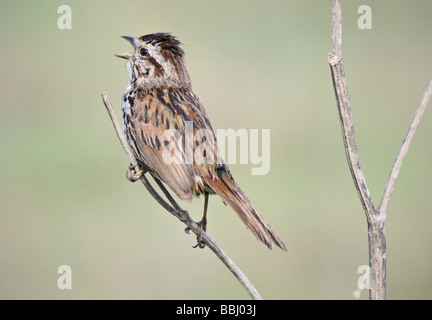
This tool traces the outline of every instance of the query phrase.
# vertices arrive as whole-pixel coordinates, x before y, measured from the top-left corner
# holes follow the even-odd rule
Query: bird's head
[[[190,79],[184,61],[184,51],[181,47],[181,42],[175,37],[168,33],[155,33],[142,36],[138,38],[127,36],[122,37],[132,44],[135,52],[131,55],[126,53],[116,54],[116,56],[128,60],[127,67],[130,77],[130,82],[147,87],[160,85],[175,86],[190,86]]]

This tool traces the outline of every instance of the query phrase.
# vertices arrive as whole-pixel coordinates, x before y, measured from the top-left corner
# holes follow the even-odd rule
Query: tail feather
[[[286,246],[276,233],[254,207],[232,177],[229,171],[222,167],[221,170],[217,170],[217,175],[215,179],[208,177],[204,178],[209,187],[219,195],[227,206],[231,208],[234,212],[252,233],[272,250],[273,243],[282,249],[286,251]]]

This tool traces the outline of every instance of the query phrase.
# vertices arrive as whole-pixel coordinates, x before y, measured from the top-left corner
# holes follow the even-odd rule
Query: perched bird
[[[220,156],[215,135],[206,111],[198,98],[192,90],[191,82],[184,60],[184,51],[179,40],[169,33],[153,33],[138,38],[126,36],[122,36],[134,46],[134,54],[117,54],[117,56],[127,60],[127,67],[130,77],[128,86],[123,94],[122,111],[124,130],[129,144],[141,166],[156,178],[167,184],[181,199],[191,201],[193,196],[205,195],[203,218],[200,223],[201,230],[206,231],[208,194],[218,194],[227,206],[231,208],[251,232],[271,249],[274,244],[286,251],[286,246],[274,231],[254,207],[235,181],[228,167]],[[198,245],[202,246],[198,237]]]

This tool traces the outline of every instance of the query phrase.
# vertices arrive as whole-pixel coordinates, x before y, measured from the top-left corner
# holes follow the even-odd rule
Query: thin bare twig
[[[414,115],[405,138],[402,144],[389,175],[388,181],[385,187],[382,198],[381,202],[378,208],[378,214],[385,216],[392,192],[403,161],[407,153],[420,121],[424,113],[425,109],[431,98],[432,94],[432,77],[424,93],[420,103]]]
[[[262,300],[262,297],[250,281],[237,265],[234,262],[222,249],[206,232],[202,231],[202,240],[216,255],[234,275],[243,286],[252,298],[256,300]],[[181,221],[186,224],[188,228],[197,235],[199,231],[198,224],[192,220],[187,211],[182,209],[159,180],[155,179],[155,180],[172,205],[168,204],[154,189],[144,175],[139,178],[151,195],[169,212]],[[102,93],[102,98],[120,141],[129,158],[132,167],[137,169],[139,167],[138,163],[129,146],[122,130],[118,122],[114,111],[106,93]]]
[[[332,39],[332,53],[337,56],[341,58],[341,51],[342,29],[342,16],[341,12],[342,10],[341,6],[342,6],[341,0],[336,0],[338,1],[332,1],[331,3],[332,25],[332,31],[331,35]]]

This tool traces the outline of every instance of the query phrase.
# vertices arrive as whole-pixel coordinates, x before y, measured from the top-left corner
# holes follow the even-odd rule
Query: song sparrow
[[[286,251],[285,245],[269,225],[253,206],[234,180],[228,167],[221,159],[216,140],[209,118],[201,102],[192,90],[190,78],[184,62],[184,52],[177,38],[168,33],[154,33],[139,38],[122,36],[134,46],[134,54],[118,54],[117,56],[128,60],[127,69],[130,75],[129,85],[123,95],[122,112],[125,132],[128,142],[141,166],[156,178],[166,183],[181,199],[191,201],[192,197],[204,194],[205,199],[203,220],[201,222],[202,229],[206,231],[208,194],[218,194],[226,205],[230,207],[256,237],[271,248],[273,243]]]

